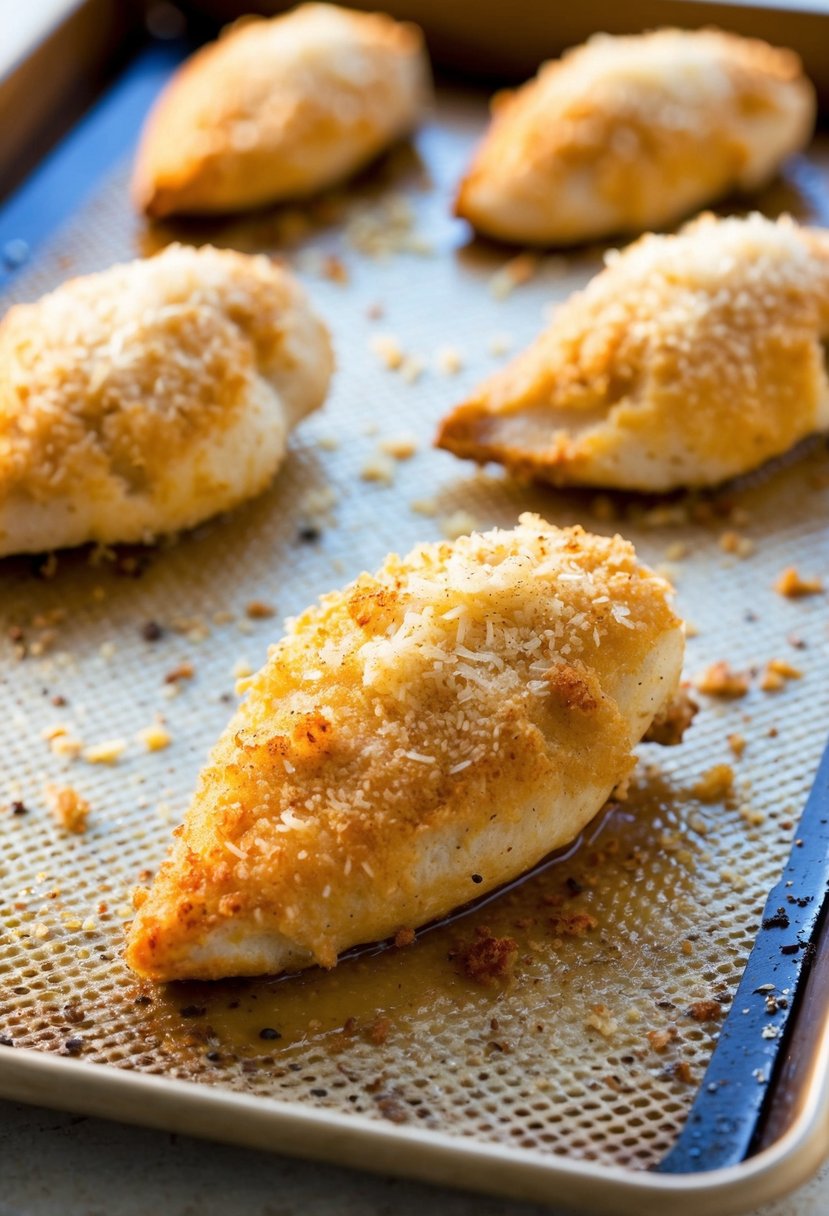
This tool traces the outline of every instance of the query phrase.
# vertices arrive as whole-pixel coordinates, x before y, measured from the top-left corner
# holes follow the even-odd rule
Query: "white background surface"
[[[369,1175],[262,1153],[0,1101],[0,1216],[426,1216],[549,1216],[549,1209]],[[789,1199],[763,1207],[754,1216],[827,1216],[829,1212],[829,1167],[820,1176]]]

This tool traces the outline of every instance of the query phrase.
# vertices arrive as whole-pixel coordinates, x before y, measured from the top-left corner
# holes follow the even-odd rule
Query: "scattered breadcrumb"
[[[755,542],[733,530],[729,530],[722,533],[719,539],[720,548],[726,553],[742,558],[746,558],[755,552],[756,546]]]
[[[164,677],[164,682],[171,685],[179,683],[179,682],[192,679],[195,673],[192,663],[186,661],[179,664],[174,668],[167,672]]]
[[[253,600],[246,605],[245,613],[248,618],[254,620],[268,619],[274,616],[275,610],[271,605],[263,601]]]
[[[433,517],[437,514],[438,508],[437,502],[433,499],[415,499],[410,502],[410,508],[414,513],[422,515],[426,517]]]
[[[739,815],[749,826],[756,827],[762,825],[766,820],[765,812],[758,810],[746,805],[739,807]]]
[[[243,658],[239,658],[235,663],[232,669],[232,674],[235,679],[239,680],[244,679],[253,674],[253,669],[248,661]]]
[[[659,504],[645,511],[642,516],[642,522],[645,526],[656,529],[660,528],[686,525],[689,521],[689,505],[683,501],[676,503],[667,503]]]
[[[584,1020],[584,1024],[587,1028],[597,1030],[603,1037],[608,1038],[612,1037],[618,1029],[618,1022],[606,1005],[600,1004],[592,1005],[590,1011]]]
[[[741,757],[746,749],[747,742],[744,736],[739,733],[732,733],[727,736],[727,741],[730,748],[736,757]]]
[[[489,353],[495,357],[503,356],[509,352],[513,347],[514,341],[510,334],[503,332],[492,334],[487,343]]]
[[[722,1016],[723,1010],[719,1002],[713,999],[703,999],[692,1004],[687,1011],[689,1016],[696,1021],[701,1022],[705,1022],[719,1020]]]
[[[825,586],[820,578],[801,578],[795,566],[784,568],[774,585],[774,590],[779,594],[787,598],[799,598],[822,593]]]
[[[364,462],[360,470],[360,476],[363,481],[389,485],[393,484],[395,477],[395,463],[392,458],[379,451],[369,456]]]
[[[454,347],[446,346],[439,349],[436,356],[436,364],[439,371],[446,375],[454,375],[461,371],[463,367],[463,359],[461,353]]]
[[[721,660],[708,667],[695,681],[696,688],[706,695],[725,698],[738,698],[746,695],[749,689],[750,680],[748,672],[735,672],[727,661]]]
[[[82,753],[82,757],[88,764],[116,764],[120,759],[126,749],[126,741],[121,738],[115,738],[85,747]]]
[[[323,278],[334,278],[329,272],[331,262],[337,261],[346,275],[341,281],[347,281],[347,272],[341,262],[318,248],[310,247],[300,251],[296,258],[296,269],[301,273]]]
[[[408,200],[403,195],[388,195],[375,205],[358,209],[345,226],[345,239],[350,246],[368,257],[383,260],[394,254],[409,253],[428,257],[433,251],[433,245],[428,239],[416,230],[414,213]]]
[[[443,520],[441,526],[443,535],[451,541],[473,532],[478,528],[478,521],[467,510],[459,509]]]
[[[171,735],[161,721],[156,721],[149,726],[139,731],[136,736],[138,741],[143,744],[147,751],[152,752],[163,750],[171,744]]]
[[[664,556],[667,561],[674,562],[683,560],[688,554],[688,547],[685,542],[677,541],[671,544],[666,548]]]
[[[507,980],[511,977],[518,954],[518,944],[514,939],[507,937],[496,937],[488,928],[481,926],[476,929],[476,935],[472,943],[466,943],[452,952],[449,956],[454,959],[459,971],[469,979],[485,986],[490,986]]]
[[[409,927],[405,927],[398,930],[394,938],[394,945],[398,948],[404,948],[414,943],[416,936],[415,931]]]
[[[402,434],[397,436],[388,438],[381,441],[378,446],[381,452],[397,460],[404,461],[414,456],[418,449],[418,440],[413,434]]]
[[[81,741],[72,736],[68,728],[61,725],[46,728],[42,733],[43,737],[49,744],[50,748],[55,755],[65,758],[74,759],[80,755],[83,749],[83,745]]]
[[[91,808],[89,802],[80,795],[73,787],[59,787],[49,784],[44,792],[49,808],[57,824],[66,831],[75,834],[81,834],[85,832],[88,818]]]
[[[714,803],[728,797],[733,790],[735,775],[730,765],[724,764],[717,764],[708,769],[693,786],[691,791],[694,796],[704,803]]]
[[[317,445],[321,450],[328,451],[335,451],[339,449],[340,444],[338,438],[332,435],[324,435],[318,437],[316,441]]]
[[[378,358],[388,370],[398,370],[404,362],[404,353],[397,338],[388,334],[375,334],[369,340],[369,348]]]
[[[599,922],[592,914],[585,912],[579,912],[569,916],[557,916],[550,918],[549,925],[552,933],[559,937],[580,938],[585,936],[596,928]]]
[[[770,659],[766,665],[760,680],[760,690],[767,692],[780,691],[785,685],[788,680],[797,680],[803,678],[803,672],[786,661],[779,659]]]
[[[406,355],[400,368],[400,374],[405,383],[410,384],[414,384],[419,379],[425,368],[424,361],[417,356],[411,355]]]
[[[507,298],[517,287],[530,281],[538,271],[540,259],[536,254],[525,252],[511,259],[500,268],[492,277],[489,284],[489,292],[495,299],[502,300]]]
[[[671,1026],[662,1030],[649,1031],[646,1036],[652,1049],[658,1053],[664,1053],[668,1046],[672,1042],[678,1037],[678,1033],[675,1027]]]

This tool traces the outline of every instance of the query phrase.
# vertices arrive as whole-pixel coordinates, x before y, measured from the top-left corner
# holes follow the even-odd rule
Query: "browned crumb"
[[[656,1052],[663,1053],[671,1043],[679,1036],[676,1027],[671,1026],[665,1029],[650,1031],[646,1035],[651,1047]]]
[[[182,681],[192,679],[195,673],[193,665],[189,662],[185,661],[180,664],[166,673],[164,679],[165,683],[172,684]]]
[[[803,672],[786,661],[778,659],[771,659],[766,665],[760,681],[760,690],[768,692],[779,691],[784,687],[787,680],[796,680],[802,678]]]
[[[529,253],[522,253],[513,258],[503,265],[495,274],[490,281],[490,293],[497,299],[505,299],[515,288],[528,282],[535,276],[539,266],[539,256]]]
[[[774,585],[774,590],[779,594],[787,598],[798,598],[822,593],[824,589],[823,581],[818,578],[801,578],[795,566],[784,568]]]
[[[592,1005],[590,1011],[584,1021],[584,1025],[588,1028],[597,1030],[602,1036],[608,1038],[612,1037],[618,1028],[618,1022],[606,1005],[600,1004]]]
[[[381,440],[378,446],[381,452],[399,461],[405,461],[414,456],[418,449],[418,442],[415,436],[407,434],[396,436]]]
[[[166,749],[171,741],[171,736],[161,720],[157,720],[147,727],[137,732],[136,738],[145,747],[148,752],[155,752]]]
[[[690,1017],[699,1022],[705,1022],[717,1020],[722,1016],[722,1007],[715,999],[703,999],[692,1004],[687,1011]]]
[[[750,556],[755,550],[755,543],[747,537],[742,536],[738,532],[729,530],[722,533],[719,539],[720,548],[726,553],[742,558]]]
[[[46,787],[44,793],[50,809],[58,825],[66,831],[75,834],[81,834],[85,832],[90,811],[90,804],[72,787],[58,787],[51,785]]]
[[[549,924],[552,931],[558,936],[579,938],[584,936],[596,928],[599,922],[593,915],[585,912],[578,912],[571,916],[557,916],[550,919]]]
[[[672,700],[654,719],[644,737],[644,742],[652,742],[665,746],[675,746],[682,742],[684,734],[698,711],[699,706],[691,697],[684,686]]]
[[[704,803],[714,803],[727,797],[733,791],[734,779],[734,772],[730,765],[724,764],[718,764],[707,770],[695,784],[691,791],[694,796]]]
[[[402,927],[396,933],[394,939],[394,945],[398,948],[404,948],[414,943],[416,935],[414,929],[407,927]]]
[[[245,612],[247,617],[253,620],[268,619],[274,616],[275,610],[271,605],[263,601],[257,600],[252,600],[246,605]]]
[[[484,986],[490,986],[508,980],[513,972],[518,953],[518,943],[510,937],[496,937],[487,927],[477,927],[474,941],[464,944],[452,953],[457,969],[468,979]]]
[[[131,901],[133,909],[137,911],[146,901],[149,895],[149,890],[146,886],[138,885],[133,888],[131,895]]]
[[[126,749],[126,740],[117,738],[88,746],[82,752],[83,759],[89,764],[117,764]]]
[[[348,283],[349,279],[348,269],[342,260],[334,254],[329,254],[324,257],[321,268],[322,273],[324,277],[332,281],[344,284]]]
[[[695,681],[696,688],[705,695],[727,698],[740,698],[748,693],[750,680],[747,672],[735,672],[726,660],[719,660],[706,669]]]
[[[360,469],[360,476],[363,481],[387,485],[391,485],[394,481],[396,473],[394,460],[381,451],[377,451],[367,458]]]
[[[397,338],[389,334],[376,334],[370,339],[369,346],[372,351],[388,370],[399,370],[403,363],[405,356],[402,348]]]
[[[673,1066],[672,1070],[677,1080],[683,1083],[688,1084],[693,1083],[693,1074],[689,1063],[684,1060],[679,1060]]]
[[[368,1034],[370,1042],[375,1045],[384,1045],[388,1038],[391,1030],[391,1021],[388,1017],[382,1016],[378,1016],[373,1021],[369,1027]]]
[[[736,757],[740,758],[743,754],[747,745],[747,741],[743,735],[739,733],[732,733],[727,736],[727,741],[730,748]]]
[[[58,725],[42,731],[42,736],[48,743],[53,753],[66,759],[75,759],[80,755],[83,749],[83,743],[72,736],[68,727],[62,725]]]

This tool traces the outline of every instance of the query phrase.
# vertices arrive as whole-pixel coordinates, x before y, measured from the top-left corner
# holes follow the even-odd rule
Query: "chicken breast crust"
[[[573,840],[635,763],[631,750],[676,691],[683,657],[684,627],[670,606],[670,586],[637,561],[631,544],[523,515],[516,527],[419,546],[402,559],[392,554],[375,576],[366,574],[295,619],[261,671],[247,681],[247,696],[214,750],[174,845],[130,928],[126,960],[137,974],[158,981],[272,973],[319,964],[332,968],[342,950],[424,924],[521,874],[551,851]]]
[[[201,49],[176,73],[152,111],[142,137],[134,171],[133,194],[137,206],[151,216],[236,211],[313,194],[347,178],[415,128],[431,96],[430,72],[420,29],[381,14],[358,13],[327,4],[306,4],[281,17],[237,23],[219,40]]]
[[[829,398],[824,343],[829,335],[829,233],[802,228],[786,217],[774,223],[756,214],[745,219],[704,216],[673,236],[648,235],[607,259],[607,268],[561,306],[537,341],[449,413],[438,430],[437,445],[479,462],[498,461],[514,472],[560,485],[579,484],[648,492],[715,485],[756,468],[813,433],[829,428]]]
[[[812,134],[816,111],[815,94],[796,53],[713,29],[686,31],[667,29],[638,36],[613,37],[600,35],[540,69],[538,76],[513,93],[496,95],[492,124],[458,192],[455,211],[483,234],[508,241],[541,244],[567,244],[669,226],[732,191],[754,191],[773,178],[785,158],[804,147]]]
[[[140,542],[193,525],[263,491],[283,461],[289,429],[325,400],[333,362],[327,328],[311,310],[300,284],[267,258],[214,249],[171,246],[155,258],[123,264],[66,283],[35,303],[13,306],[0,325],[0,556],[99,542]]]

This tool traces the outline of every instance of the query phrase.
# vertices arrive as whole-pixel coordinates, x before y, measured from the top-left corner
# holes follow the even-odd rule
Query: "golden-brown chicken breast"
[[[213,249],[172,246],[155,258],[121,265],[71,281],[34,303],[13,307],[0,324],[0,556],[96,542],[137,542],[193,525],[264,490],[280,466],[291,426],[324,401],[333,362],[327,330],[311,310],[297,281],[266,258]]]
[[[599,36],[543,67],[537,77],[512,94],[495,97],[493,123],[460,187],[455,210],[483,234],[519,243],[565,244],[667,226],[733,190],[755,190],[773,177],[784,159],[806,145],[815,123],[815,93],[795,53],[712,29],[690,32],[669,29],[638,36],[617,37]]]
[[[787,218],[773,223],[756,214],[746,219],[702,217],[674,236],[648,235],[610,259],[585,290],[564,302],[540,337],[511,364],[488,379],[442,421],[437,445],[480,462],[496,460],[518,473],[560,484],[581,484],[658,493],[686,486],[709,486],[746,472],[783,453],[809,434],[829,428],[829,395],[823,342],[829,337],[829,234],[799,227]]]
[[[417,125],[430,94],[429,68],[419,28],[380,14],[363,14],[326,4],[306,4],[286,15],[268,20],[248,20],[233,27],[225,36],[196,53],[173,78],[151,114],[140,144],[134,175],[134,197],[139,208],[156,217],[172,214],[234,211],[310,195],[349,177]]]
[[[669,585],[637,562],[631,544],[549,524],[526,514],[516,527],[418,547],[402,560],[391,555],[376,576],[365,574],[295,620],[263,669],[248,681],[247,697],[213,752],[175,844],[131,927],[126,961],[140,976],[163,980],[279,972],[318,963],[331,968],[342,950],[432,920],[520,874],[552,850],[572,841],[634,764],[631,751],[676,690],[685,645],[682,624],[669,605]]]

